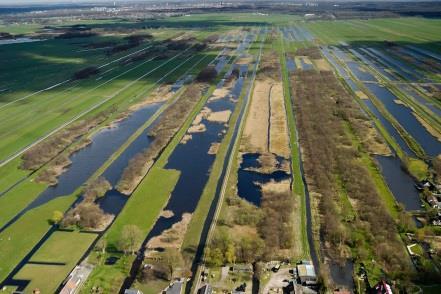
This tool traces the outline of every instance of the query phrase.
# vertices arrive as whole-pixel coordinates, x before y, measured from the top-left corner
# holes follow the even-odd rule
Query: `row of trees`
[[[265,250],[265,243],[260,237],[252,238],[248,236],[233,239],[227,231],[223,230],[219,230],[211,241],[210,246],[206,248],[206,263],[212,266],[220,266],[224,264],[243,263],[252,263],[257,260],[259,260],[263,257]]]
[[[116,44],[106,52],[110,55],[125,51],[137,47],[142,43],[143,43],[145,39],[149,39],[153,38],[153,36],[149,34],[134,34],[136,35],[131,35],[125,38],[127,42],[122,44]]]
[[[61,34],[56,37],[58,39],[65,39],[82,38],[86,38],[93,37],[99,35],[95,32],[89,31],[87,31],[69,30]]]
[[[363,261],[373,256],[376,262],[388,273],[394,275],[410,273],[409,260],[404,258],[405,254],[403,245],[398,236],[397,226],[384,206],[369,172],[359,159],[362,155],[352,141],[351,134],[358,136],[366,132],[363,128],[368,126],[360,121],[366,119],[348,93],[341,85],[332,72],[300,71],[292,76],[293,101],[298,113],[297,118],[300,140],[304,157],[304,167],[309,190],[315,195],[313,201],[318,201],[320,221],[320,235],[322,239],[322,250],[324,254],[334,260],[348,257],[354,252],[354,258]],[[349,197],[356,216],[355,220],[346,221],[342,194]]]
[[[95,66],[89,66],[74,73],[72,78],[75,80],[85,79],[90,77],[99,73],[101,71]]]

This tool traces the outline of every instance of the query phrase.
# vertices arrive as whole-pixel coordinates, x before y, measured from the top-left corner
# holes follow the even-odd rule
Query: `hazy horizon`
[[[114,2],[118,3],[131,2],[163,2],[159,0],[95,0],[14,0],[0,0],[0,5],[5,5],[18,6],[31,4],[34,5],[43,4],[41,5],[56,4],[84,4],[91,3],[89,4],[98,3],[110,3]],[[441,1],[441,0],[419,0],[417,1],[397,0],[342,0],[314,0],[313,2],[437,2]],[[302,0],[292,0],[286,2],[309,2]],[[219,2],[219,0],[204,0],[206,2]],[[166,2],[180,2],[180,0],[167,0]],[[187,0],[187,2],[198,2],[197,0]],[[226,2],[238,2],[235,0],[230,0]],[[268,0],[271,1],[278,1],[276,0]],[[200,0],[199,2],[203,2],[203,0]],[[260,2],[261,0],[257,0]]]

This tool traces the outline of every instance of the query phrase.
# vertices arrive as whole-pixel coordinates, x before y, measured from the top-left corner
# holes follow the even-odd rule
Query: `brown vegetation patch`
[[[243,57],[239,59],[236,63],[237,64],[241,65],[250,64],[252,63],[254,59],[253,56],[245,56],[247,57]]]
[[[279,81],[281,80],[279,58],[276,52],[269,52],[271,53],[266,53],[262,56],[261,61],[259,65],[259,68],[256,79],[258,80],[268,78],[275,81]]]
[[[290,151],[288,131],[287,121],[284,100],[283,91],[283,87],[281,83],[277,83],[272,86],[270,96],[271,109],[270,124],[270,134],[269,151],[277,154],[286,158],[290,158]]]
[[[170,210],[163,210],[160,215],[162,217],[166,218],[170,218],[174,216],[174,212]]]
[[[76,226],[83,229],[104,230],[111,222],[114,216],[106,214],[104,212],[95,202],[84,201],[79,204],[73,208],[68,211],[64,217],[60,225],[63,227],[67,227]]]
[[[76,226],[80,228],[85,228],[98,231],[104,230],[113,220],[114,216],[109,214],[105,214],[103,210],[96,204],[96,200],[101,197],[112,188],[111,184],[103,177],[98,177],[87,184],[83,190],[83,198],[81,202],[73,208],[72,208],[65,214],[61,223],[61,227],[67,227]]]
[[[181,144],[185,144],[192,139],[192,135],[190,134],[185,134],[181,140],[180,142]]]
[[[412,112],[413,114],[416,118],[424,127],[427,131],[439,141],[441,141],[441,135],[434,127],[429,124],[416,113],[414,112]]]
[[[241,146],[241,149],[249,152],[262,153],[268,151],[268,135],[269,113],[269,104],[268,102],[271,85],[270,81],[260,81],[256,80],[255,86],[253,90],[253,94],[248,115],[246,119],[245,127],[242,136],[246,138],[247,146]]]
[[[82,120],[73,124],[34,146],[21,155],[22,161],[21,168],[29,170],[36,170],[66,149],[66,148],[79,139],[90,130],[106,120],[116,109],[112,108],[102,112],[91,118]]]
[[[262,193],[282,193],[290,191],[291,185],[291,184],[290,180],[283,180],[279,182],[273,180],[264,184],[260,184],[262,191]]]
[[[265,243],[264,256],[266,260],[271,260],[283,258],[290,258],[293,254],[287,249],[292,249],[295,243],[294,232],[294,221],[292,214],[295,209],[295,205],[292,196],[290,188],[289,181],[283,181],[279,183],[271,182],[266,185],[262,185],[262,197],[261,208],[263,211],[263,217],[258,226],[258,230],[259,234],[263,239]]]
[[[209,99],[209,101],[212,101],[222,99],[228,96],[230,93],[234,85],[234,82],[238,79],[233,75],[231,75],[229,79],[225,80],[224,85],[220,88],[216,88],[213,92]]]
[[[331,71],[331,68],[329,64],[325,59],[321,58],[319,59],[315,59],[314,62],[315,65],[318,70],[323,71]]]
[[[301,56],[307,56],[312,59],[321,59],[322,57],[322,56],[318,47],[309,47],[305,48],[301,48],[297,49],[296,54],[296,55]]]
[[[147,243],[146,247],[150,249],[159,248],[177,248],[177,249],[181,248],[183,240],[192,216],[190,213],[183,213],[182,220],[172,225],[172,227],[162,232],[163,233],[159,236],[154,237]]]
[[[193,133],[197,133],[204,132],[206,131],[206,127],[205,124],[201,123],[200,124],[194,125],[193,125],[189,128],[187,132],[191,134]]]
[[[289,159],[290,151],[288,129],[284,102],[283,87],[281,82],[280,69],[278,55],[273,53],[263,55],[258,75],[257,75],[249,112],[247,117],[243,134],[241,150],[248,152],[262,153],[271,152]]]
[[[378,131],[371,123],[366,121],[367,122],[359,122],[365,124],[360,132],[364,136],[359,138],[362,143],[365,147],[369,153],[374,154],[387,156],[392,154],[389,146],[380,135]]]
[[[266,152],[259,155],[258,161],[260,165],[260,166],[257,170],[262,173],[270,173],[274,172],[277,168],[277,163],[278,165],[277,159],[275,154],[267,152]]]
[[[198,114],[195,118],[193,122],[192,121],[192,125],[196,125],[201,123],[203,119],[209,117],[207,116],[211,113],[211,109],[205,106]]]
[[[104,196],[106,192],[112,189],[112,185],[103,177],[97,177],[99,178],[93,180],[87,184],[85,188],[83,190],[83,196],[86,201],[90,201],[92,202],[101,197]]]
[[[369,97],[362,91],[358,90],[354,92],[356,93],[355,94],[361,99],[369,99]]]
[[[48,184],[51,186],[57,185],[58,181],[58,177],[66,170],[68,166],[70,166],[72,162],[71,161],[66,154],[64,154],[59,156],[53,161],[42,171],[36,176],[35,181],[38,183],[44,183]]]
[[[217,154],[218,150],[219,150],[220,144],[219,142],[213,142],[210,147],[208,151],[208,154],[212,155]]]
[[[231,89],[227,87],[221,87],[223,88],[219,88],[215,89],[212,95],[209,99],[209,101],[212,101],[222,99],[224,98],[229,94]]]
[[[158,88],[150,94],[149,94],[147,98],[142,101],[131,106],[130,106],[129,110],[130,112],[135,111],[144,107],[151,104],[166,101],[173,97],[174,93],[174,92],[171,91],[171,86],[169,85],[164,85]]]
[[[243,238],[254,238],[258,237],[257,231],[255,227],[247,225],[235,225],[231,228],[231,232],[234,232],[234,236],[238,237],[239,236]]]
[[[130,182],[125,182],[127,183],[122,182],[123,178],[122,177],[120,181],[117,186],[119,191],[123,194],[129,196],[133,192],[152,166],[155,160],[150,160],[146,162],[143,160],[151,156],[144,156],[141,152],[129,161],[129,165],[132,168],[138,168],[139,174],[133,176]]]
[[[226,110],[224,111],[212,112],[208,115],[207,120],[212,122],[223,123],[227,123],[229,120],[231,113],[232,113],[231,110]]]

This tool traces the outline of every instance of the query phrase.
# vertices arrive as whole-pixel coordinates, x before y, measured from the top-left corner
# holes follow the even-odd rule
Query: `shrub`
[[[208,66],[204,69],[197,75],[196,80],[200,82],[204,82],[208,83],[213,81],[216,77],[217,75],[217,71],[216,71],[214,66]]]
[[[76,80],[85,79],[90,77],[99,73],[99,69],[97,67],[93,66],[90,66],[78,71],[73,74],[73,79]]]

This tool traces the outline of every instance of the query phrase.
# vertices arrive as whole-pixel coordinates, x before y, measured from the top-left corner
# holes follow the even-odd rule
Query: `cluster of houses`
[[[440,226],[441,226],[441,185],[436,185],[431,182],[427,180],[424,180],[417,184],[416,187],[419,191],[425,191],[425,195],[427,203],[433,208],[438,210],[438,214],[435,218],[431,220],[433,225]]]
[[[289,271],[291,274],[289,279],[286,275],[280,275],[281,283],[280,283],[280,288],[270,288],[270,293],[308,293],[312,294],[317,293],[318,283],[318,278],[314,266],[311,261],[304,260],[296,264],[294,268],[290,268]],[[230,272],[239,273],[253,273],[253,268],[251,264],[237,264],[229,268]],[[273,272],[270,274],[276,274],[283,267],[286,271],[286,266],[284,266],[278,261],[273,261],[266,264],[265,268],[267,272]],[[199,289],[198,294],[210,294],[215,293],[212,285],[206,283]],[[228,293],[237,294],[244,294],[250,292],[245,282],[238,287],[230,292]],[[204,277],[202,280],[205,281]]]

